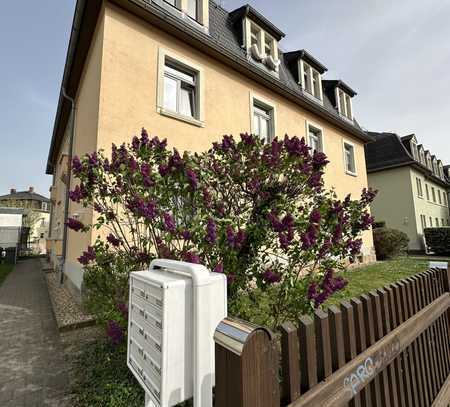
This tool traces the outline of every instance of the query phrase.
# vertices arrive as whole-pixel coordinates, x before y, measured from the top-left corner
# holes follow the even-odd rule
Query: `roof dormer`
[[[344,82],[341,80],[325,80],[323,81],[325,89],[326,89],[331,100],[338,112],[341,117],[348,120],[353,121],[353,113],[352,98],[358,94]]]
[[[428,150],[425,152],[426,165],[429,170],[432,171],[433,169],[431,154]]]
[[[437,160],[436,156],[432,155],[431,160],[432,158],[432,171],[435,176],[439,176],[438,164],[438,160]]]
[[[443,164],[441,160],[439,160],[437,161],[438,167],[438,177],[443,180],[445,180],[445,177],[444,168]]]
[[[284,37],[284,33],[276,27],[262,15],[250,6],[246,5],[230,13],[230,17],[235,24],[241,24],[242,30],[242,47],[246,50],[249,60],[264,67],[270,72],[278,73],[280,64],[278,46],[278,42]]]
[[[401,138],[403,144],[410,154],[416,161],[420,162],[420,158],[419,156],[417,139],[415,135],[414,134],[410,134]]]
[[[156,3],[172,14],[177,16],[183,19],[192,26],[200,29],[208,33],[209,21],[209,0],[156,0]]]
[[[425,152],[423,146],[424,145],[418,145],[419,162],[425,166],[427,165],[426,162],[425,156]]]
[[[300,50],[287,53],[284,54],[286,62],[291,69],[298,83],[301,87],[305,95],[312,97],[318,101],[322,102],[323,98],[322,75],[327,71],[326,67],[305,50]]]

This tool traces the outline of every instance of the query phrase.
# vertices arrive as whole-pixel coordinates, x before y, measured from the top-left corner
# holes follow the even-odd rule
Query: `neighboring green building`
[[[378,195],[371,207],[372,213],[378,222],[385,222],[387,227],[397,229],[407,233],[410,240],[409,251],[424,251],[423,229],[427,227],[450,227],[449,197],[450,187],[449,165],[444,167],[443,163],[417,142],[416,136],[412,134],[401,138],[395,133],[381,133],[369,132],[375,141],[366,145],[365,149],[368,175],[368,183],[370,187],[379,190]]]

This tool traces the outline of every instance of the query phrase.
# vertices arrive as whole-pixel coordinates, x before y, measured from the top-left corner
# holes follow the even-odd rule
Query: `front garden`
[[[244,133],[239,140],[227,135],[202,154],[185,153],[182,157],[175,149],[170,151],[165,140],[150,138],[144,129],[139,137],[134,137],[131,143],[113,147],[109,155],[101,150],[73,160],[72,169],[77,185],[70,193],[70,198],[77,204],[93,209],[96,215],[94,225],[82,224],[79,219],[69,218],[67,224],[69,228],[82,233],[92,229],[106,231],[106,240],[97,239],[78,259],[85,269],[86,305],[106,334],[95,344],[85,348],[77,362],[75,394],[79,406],[125,406],[143,405],[142,393],[126,367],[128,283],[130,271],[147,268],[151,260],[156,257],[203,264],[213,271],[226,274],[228,285],[228,314],[276,329],[285,321],[297,321],[300,315],[307,314],[334,301],[377,287],[420,270],[426,266],[404,259],[346,273],[346,260],[354,261],[360,253],[362,245],[361,233],[370,229],[373,221],[367,209],[377,193],[364,189],[358,197],[347,196],[342,199],[324,186],[323,175],[329,160],[323,153],[310,150],[304,139],[286,137],[266,144],[259,138]]]

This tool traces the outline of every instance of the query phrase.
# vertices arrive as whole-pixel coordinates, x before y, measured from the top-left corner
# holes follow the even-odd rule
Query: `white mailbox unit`
[[[133,272],[130,276],[130,294],[127,361],[128,366],[146,392],[146,406],[171,407],[194,396],[194,405],[204,407],[212,406],[212,388],[214,384],[214,342],[213,337],[215,329],[227,313],[226,277],[222,274],[210,273],[204,266],[169,260],[153,260],[148,271]]]

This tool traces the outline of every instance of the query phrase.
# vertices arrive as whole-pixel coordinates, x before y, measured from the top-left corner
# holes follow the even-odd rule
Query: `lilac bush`
[[[376,194],[371,190],[363,190],[360,198],[355,200],[348,196],[341,201],[333,191],[324,188],[323,176],[328,160],[324,153],[311,151],[302,138],[286,136],[266,144],[257,136],[242,134],[239,139],[226,135],[208,151],[200,154],[184,153],[168,149],[166,140],[151,138],[144,129],[139,137],[133,137],[131,144],[113,145],[109,156],[100,151],[73,159],[72,171],[79,184],[70,193],[71,199],[95,211],[95,222],[91,227],[69,219],[68,227],[83,232],[90,227],[104,231],[106,239],[97,241],[93,247],[87,248],[79,260],[87,269],[87,280],[95,286],[95,278],[89,278],[89,272],[98,274],[114,265],[117,258],[124,273],[147,266],[154,256],[204,264],[210,269],[227,275],[230,311],[239,314],[239,298],[255,289],[271,292],[271,321],[274,325],[320,306],[331,295],[346,284],[333,273],[343,267],[343,262],[358,255],[362,246],[361,232],[370,228],[373,220],[367,209]],[[126,301],[126,290],[112,290],[116,303]]]

